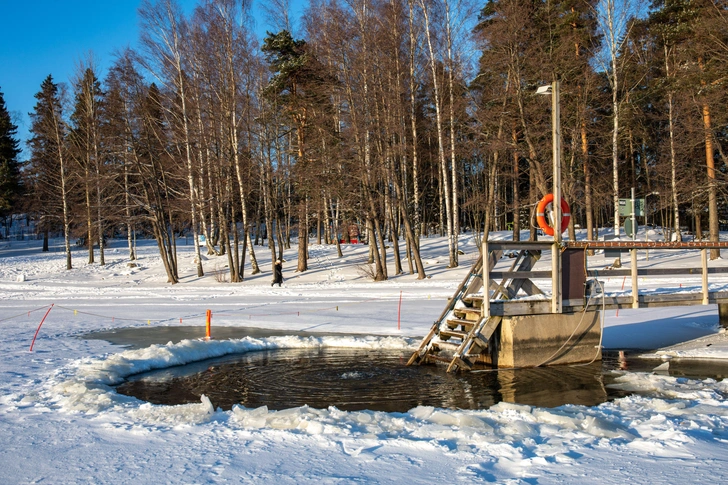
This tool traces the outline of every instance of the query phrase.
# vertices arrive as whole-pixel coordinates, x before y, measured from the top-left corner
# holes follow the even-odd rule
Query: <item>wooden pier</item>
[[[728,249],[728,243],[703,241],[670,243],[641,241],[530,242],[490,241],[483,243],[481,255],[464,279],[440,316],[409,360],[408,365],[431,362],[444,362],[448,364],[448,371],[469,370],[480,364],[496,367],[525,367],[582,362],[601,358],[601,327],[598,321],[600,311],[624,308],[645,308],[717,304],[722,318],[728,315],[728,291],[709,291],[709,275],[728,274],[728,267],[708,267],[707,250],[714,248]],[[665,250],[700,249],[701,268],[638,268],[637,250]],[[701,292],[682,291],[639,294],[639,276],[701,275]],[[588,251],[601,249],[630,252],[629,268],[597,270],[588,268]],[[598,292],[600,282],[608,278],[630,276],[632,295],[612,296]],[[543,251],[550,251],[558,260],[552,262],[551,270],[533,270]],[[495,267],[505,254],[513,258],[509,270],[496,272]],[[537,285],[541,281],[550,281],[549,294]],[[488,282],[487,299],[484,282]],[[483,265],[483,254],[488,262]]]

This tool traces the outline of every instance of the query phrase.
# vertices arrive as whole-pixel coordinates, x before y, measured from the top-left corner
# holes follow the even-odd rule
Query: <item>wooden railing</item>
[[[584,277],[601,278],[631,276],[632,296],[604,297],[602,303],[605,308],[634,308],[660,306],[706,304],[728,304],[728,292],[709,292],[708,275],[728,274],[728,267],[708,267],[707,250],[716,248],[728,249],[728,242],[693,241],[689,242],[615,241],[564,241],[559,245],[560,251],[554,251],[555,242],[550,241],[487,241],[482,244],[484,254],[499,250],[503,252],[533,250],[540,251],[551,250],[552,255],[559,254],[567,249],[584,251]],[[487,297],[483,303],[483,315],[515,315],[541,313],[568,313],[580,310],[587,303],[573,299],[563,300],[561,284],[563,275],[561,262],[557,261],[550,270],[532,271],[500,271],[484,269],[483,281],[514,279],[552,279],[552,292],[550,300],[530,298],[524,301],[515,300],[491,300]],[[638,268],[637,250],[658,250],[668,250],[698,249],[701,253],[701,268]],[[678,276],[680,275],[701,275],[701,292],[697,294],[679,294],[639,295],[639,276]],[[630,252],[629,268],[600,270],[588,269],[587,258],[587,251],[599,249],[617,249]]]

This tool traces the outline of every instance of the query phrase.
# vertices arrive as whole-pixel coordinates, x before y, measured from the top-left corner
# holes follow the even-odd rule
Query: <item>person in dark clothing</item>
[[[282,268],[282,263],[280,260],[276,260],[273,266],[274,279],[271,285],[278,284],[280,288],[281,286],[283,281]]]

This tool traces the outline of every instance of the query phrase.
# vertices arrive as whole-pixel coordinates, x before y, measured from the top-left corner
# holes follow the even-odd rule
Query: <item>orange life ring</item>
[[[537,222],[539,226],[547,235],[552,236],[554,235],[554,228],[550,226],[545,217],[545,210],[547,206],[553,202],[554,196],[551,192],[541,199],[537,206]],[[560,225],[562,232],[568,227],[570,219],[570,207],[563,197],[561,200],[561,210],[562,216]]]

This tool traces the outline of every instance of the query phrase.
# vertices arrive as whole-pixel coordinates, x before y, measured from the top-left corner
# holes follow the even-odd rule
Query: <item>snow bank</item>
[[[84,254],[77,250],[73,271],[66,270],[63,252],[41,253],[37,241],[0,251],[0,315],[4,332],[0,362],[0,462],[4,483],[286,483],[532,483],[547,484],[728,482],[726,381],[685,379],[656,374],[621,374],[614,385],[634,395],[592,407],[570,405],[548,409],[503,402],[486,410],[465,411],[418,406],[403,414],[303,407],[278,411],[237,407],[223,413],[204,395],[198,403],[175,406],[153,405],[115,392],[113,386],[132,374],[238,353],[267,349],[328,346],[411,350],[428,330],[479,254],[469,235],[461,240],[465,254],[459,268],[447,269],[445,238],[422,238],[428,280],[417,280],[413,275],[396,275],[386,282],[372,283],[358,275],[357,264],[367,261],[366,245],[344,246],[345,258],[336,258],[334,247],[312,246],[311,271],[295,274],[296,248],[286,250],[286,281],[283,288],[270,288],[269,255],[263,250],[258,259],[264,273],[246,276],[245,284],[220,284],[210,271],[205,278],[196,277],[191,246],[178,245],[182,284],[170,286],[153,241],[140,241],[135,269],[127,266],[124,240],[107,254],[106,266],[83,264]],[[666,358],[697,357],[728,358],[728,338],[716,332],[717,313],[714,306],[605,312],[605,345],[615,349],[663,347],[699,337],[707,339],[663,351]],[[394,335],[390,338],[347,337],[249,339],[207,342],[194,340],[121,352],[106,341],[80,339],[86,332],[150,325],[174,326],[177,322],[204,327],[205,309],[214,310],[213,327],[260,327],[278,331]],[[701,267],[697,251],[640,253],[641,264],[669,267]],[[698,275],[690,278],[640,278],[640,291],[658,292],[667,287],[700,288]],[[55,303],[32,353],[27,350],[41,316],[30,311]],[[630,293],[623,278],[606,278],[604,291],[611,295]],[[711,291],[728,287],[728,277],[711,274]],[[543,268],[551,267],[548,251],[538,263]],[[596,256],[595,267],[612,262]],[[398,300],[403,293],[401,330]]]
[[[233,429],[263,432],[284,431],[358,443],[369,441],[438,442],[444,451],[466,450],[489,453],[510,466],[521,467],[539,458],[554,463],[569,463],[574,460],[569,451],[576,446],[589,447],[602,446],[623,447],[660,457],[686,456],[680,445],[704,438],[707,429],[715,436],[728,438],[728,404],[725,399],[728,381],[682,379],[653,374],[631,373],[617,377],[614,387],[637,394],[595,407],[569,405],[551,409],[502,402],[486,410],[453,410],[419,406],[406,413],[390,413],[370,411],[345,412],[336,408],[316,409],[307,406],[271,412],[266,406],[253,409],[235,405],[229,412],[218,411],[205,395],[200,403],[172,406],[153,405],[116,393],[112,386],[133,374],[231,354],[267,349],[318,347],[337,347],[410,350],[417,344],[413,340],[393,337],[328,337],[322,338],[274,337],[262,339],[249,338],[225,341],[186,340],[176,344],[159,345],[78,361],[60,370],[49,385],[45,397],[65,412],[92,415],[101,414],[118,423],[163,428],[213,423]],[[360,444],[344,451],[355,456],[365,447]]]
[[[59,371],[49,385],[55,401],[66,411],[92,414],[115,408],[114,406],[135,404],[134,399],[117,394],[111,386],[118,385],[130,376],[148,371],[182,365],[232,354],[242,354],[253,351],[283,349],[333,347],[364,349],[387,349],[414,350],[417,341],[398,337],[351,337],[343,336],[321,337],[305,337],[285,336],[258,339],[249,337],[222,341],[184,340],[176,344],[155,345],[145,348],[76,361]],[[170,406],[171,411],[166,410],[151,412],[152,406],[145,403],[136,415],[152,417],[151,421],[168,421],[169,415],[175,415],[175,422],[189,418],[189,422],[200,422],[199,414],[208,415],[208,406],[190,405]],[[197,410],[190,413],[188,408]]]

